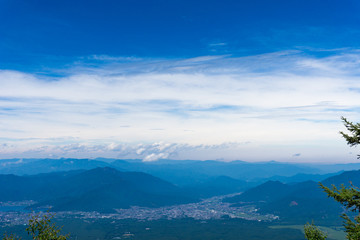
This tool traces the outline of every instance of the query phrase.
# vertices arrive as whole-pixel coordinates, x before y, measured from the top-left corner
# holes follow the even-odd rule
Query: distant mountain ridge
[[[238,161],[227,163],[215,161],[175,161],[165,160],[157,162],[145,163],[140,160],[129,161],[119,160],[113,162],[84,159],[47,159],[35,160],[9,160],[0,166],[0,172],[12,172],[26,174],[21,176],[10,174],[0,174],[0,201],[10,201],[33,200],[39,202],[29,208],[35,208],[48,205],[53,206],[53,211],[88,211],[113,212],[120,208],[128,208],[132,206],[157,207],[176,204],[195,202],[202,198],[231,193],[242,192],[244,193],[224,200],[236,205],[253,204],[263,213],[272,213],[288,219],[299,217],[310,217],[327,219],[331,215],[337,216],[342,209],[336,202],[326,198],[326,196],[313,180],[320,179],[326,185],[352,184],[360,186],[360,171],[348,171],[333,175],[337,173],[319,174],[321,170],[297,164],[293,165],[273,162],[265,163],[249,163]],[[28,175],[34,172],[47,172],[35,175]],[[276,179],[270,181],[264,182],[265,179]],[[255,175],[248,179],[249,173]],[[286,183],[275,180],[284,179]],[[297,173],[303,171],[311,173]]]
[[[252,163],[241,161],[226,162],[216,161],[172,160],[161,160],[153,162],[144,162],[140,159],[129,159],[125,160],[111,159],[76,159],[72,158],[66,159],[14,159],[0,160],[0,174],[15,174],[29,177],[27,182],[16,187],[19,191],[15,192],[7,186],[3,186],[7,191],[2,195],[8,199],[22,198],[20,199],[36,198],[40,201],[50,200],[55,201],[55,198],[61,198],[62,188],[59,184],[63,182],[61,174],[76,174],[74,173],[99,168],[110,167],[122,172],[142,172],[164,180],[176,186],[182,191],[181,196],[189,196],[196,199],[233,193],[243,192],[251,188],[261,184],[269,180],[280,181],[286,183],[293,183],[307,181],[321,181],[331,176],[338,174],[338,172],[328,172],[316,167],[323,167],[326,169],[341,171],[341,168],[355,168],[360,164],[339,165],[299,164],[281,163],[272,161],[270,162]],[[53,184],[51,188],[43,191],[42,198],[38,197],[33,193],[38,193],[45,189],[44,183],[35,181],[34,176],[29,176],[40,173],[45,174],[51,173],[46,181]],[[15,184],[19,180],[18,176],[14,176],[11,182]],[[2,181],[0,178],[0,186],[7,181],[5,177]],[[57,201],[49,205],[57,205]],[[143,198],[151,199],[150,195]],[[73,195],[78,194],[75,189]],[[29,189],[34,189],[34,191],[29,191]]]
[[[338,219],[339,214],[344,210],[339,203],[327,197],[327,196],[319,186],[319,183],[312,181],[307,181],[294,184],[285,184],[278,181],[269,181],[260,185],[250,189],[239,195],[229,198],[223,200],[232,203],[236,206],[240,206],[244,204],[253,204],[263,213],[271,213],[277,215],[286,219],[293,220],[301,218],[305,221],[310,221],[316,219],[320,221],[328,219]],[[339,186],[342,184],[349,186],[351,183],[355,186],[360,186],[360,170],[353,171],[347,171],[343,172],[338,175],[332,176],[322,181],[324,185],[329,186],[334,185]]]
[[[33,175],[41,173],[59,172],[75,170],[86,170],[95,168],[100,167],[111,167],[111,164],[101,161],[94,160],[88,159],[76,159],[68,158],[66,159],[38,159],[40,160],[32,159],[24,160],[20,159],[16,161],[7,160],[7,162],[3,162],[0,166],[0,174],[5,174],[28,175]]]
[[[239,195],[235,196],[231,198],[225,199],[227,202],[234,203],[242,202],[246,203],[250,203],[254,202],[259,203],[264,202],[262,203],[271,202],[287,195],[291,188],[292,187],[288,185],[277,181],[268,181],[256,187],[250,189]]]
[[[309,180],[314,180],[319,181],[329,176],[323,174],[333,174],[345,170],[360,169],[360,164],[331,164],[327,165],[313,164],[297,164],[274,162],[275,161],[257,163],[253,163],[241,161],[224,162],[218,161],[172,160],[161,160],[153,162],[143,162],[139,159],[118,160],[118,159],[100,159],[14,159],[0,160],[0,174],[32,175],[42,173],[78,170],[87,170],[99,167],[112,167],[122,171],[131,171],[144,172],[160,178],[179,186],[184,186],[198,184],[202,184],[216,177],[224,176],[243,181],[258,182],[264,182],[269,179],[285,182],[299,182]]]
[[[198,201],[198,199],[185,195],[183,191],[179,188],[170,183],[145,173],[135,172],[121,172],[113,168],[106,167],[83,171],[78,171],[67,173],[53,173],[30,176],[0,175],[0,192],[5,193],[0,196],[0,201],[10,201],[33,200],[40,202],[29,208],[35,208],[47,205],[53,206],[52,211],[88,211],[113,212],[118,208],[128,208],[132,206],[156,207],[193,202]]]
[[[295,175],[289,177],[283,176],[274,176],[269,178],[269,180],[278,181],[282,182],[283,183],[294,183],[307,181],[311,180],[312,181],[322,181],[332,176],[338,175],[344,171],[338,171],[340,172],[336,172],[324,174],[309,174],[299,173]]]
[[[321,182],[325,185],[328,186],[333,185],[339,186],[342,184],[344,184],[346,186],[350,186],[352,185],[360,187],[360,170],[353,170],[351,171],[345,171],[338,175],[332,176],[328,178]]]

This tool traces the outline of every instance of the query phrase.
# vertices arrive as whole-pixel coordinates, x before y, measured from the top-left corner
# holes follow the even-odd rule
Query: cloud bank
[[[139,157],[146,161],[153,161],[161,158],[234,159],[252,160],[291,159],[295,151],[303,153],[296,160],[327,159],[337,160],[348,150],[337,132],[343,129],[339,116],[345,116],[354,121],[359,121],[360,83],[360,52],[356,50],[336,50],[321,57],[298,51],[278,52],[247,57],[217,56],[204,56],[188,59],[148,59],[106,56],[92,56],[80,59],[69,68],[61,72],[62,77],[27,73],[2,69],[0,73],[0,157],[35,156],[53,155],[60,156],[90,156]],[[229,142],[236,143],[231,149],[220,147]]]

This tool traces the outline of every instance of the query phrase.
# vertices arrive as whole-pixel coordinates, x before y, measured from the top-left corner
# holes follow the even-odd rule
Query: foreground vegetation
[[[95,220],[68,219],[64,221],[60,221],[60,219],[55,219],[57,225],[64,225],[63,230],[64,233],[71,233],[68,239],[80,239],[93,240],[100,239],[109,240],[113,239],[140,240],[218,240],[265,240],[300,240],[304,239],[304,235],[300,229],[286,228],[271,228],[275,223],[269,223],[236,219],[229,219],[202,221],[192,219],[188,219],[147,221],[129,220],[99,219]],[[16,226],[5,229],[9,232],[15,232],[23,239],[29,239],[24,226]]]
[[[350,240],[360,240],[360,189],[350,183],[351,185],[350,187],[346,187],[344,184],[339,187],[333,186],[329,188],[320,183],[320,187],[324,190],[327,195],[343,205],[346,209],[358,214],[352,218],[348,214],[344,213],[340,216],[344,219],[344,225],[346,234],[346,238]],[[354,123],[347,120],[346,118],[342,117],[343,122],[346,128],[350,134],[345,133],[340,131],[340,133],[345,139],[348,145],[352,147],[360,144],[360,123]],[[312,224],[308,224],[304,226],[305,236],[308,240],[324,240],[328,237],[324,232]],[[360,157],[360,155],[358,155],[358,160]]]
[[[42,215],[38,214],[34,214],[29,221],[28,227],[26,228],[26,232],[30,235],[33,240],[64,240],[68,239],[69,235],[62,235],[60,234],[61,230],[56,224],[52,222],[53,217],[54,216],[48,213],[47,213]],[[16,240],[21,239],[13,234],[9,235],[8,236],[5,232],[3,240]]]

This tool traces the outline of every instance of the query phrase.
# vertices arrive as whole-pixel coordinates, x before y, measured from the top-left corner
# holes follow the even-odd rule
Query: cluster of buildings
[[[149,220],[170,219],[191,218],[201,220],[228,218],[240,218],[248,220],[263,221],[272,221],[278,219],[278,216],[270,214],[263,215],[258,213],[256,208],[250,205],[246,205],[238,207],[231,206],[231,203],[223,202],[222,199],[227,196],[217,196],[195,203],[176,205],[158,208],[148,208],[135,206],[128,209],[116,209],[116,213],[83,212],[77,212],[69,211],[56,213],[56,218],[78,218],[86,220],[93,220],[107,218],[117,220],[126,219]],[[26,224],[30,217],[31,212],[21,211],[0,211],[0,224],[5,226],[12,225]],[[30,201],[26,203],[22,203],[22,207],[24,205],[34,203]]]

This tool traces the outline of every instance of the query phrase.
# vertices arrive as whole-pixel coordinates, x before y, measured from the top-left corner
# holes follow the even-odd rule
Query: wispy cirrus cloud
[[[90,57],[91,64],[87,64],[88,58],[81,59],[63,73],[63,77],[50,77],[7,70],[0,70],[0,107],[1,125],[0,132],[4,145],[17,140],[17,153],[29,151],[29,157],[37,148],[44,152],[43,146],[48,146],[47,150],[56,152],[54,146],[76,146],[74,151],[70,148],[59,150],[80,156],[92,152],[95,156],[114,155],[115,149],[96,147],[112,143],[133,145],[149,143],[140,157],[149,161],[158,159],[175,157],[177,151],[155,151],[156,147],[149,150],[149,146],[155,142],[168,142],[172,146],[178,144],[197,146],[204,145],[219,146],[225,142],[252,142],[260,149],[266,150],[268,155],[258,153],[258,161],[267,157],[276,158],[275,149],[268,151],[268,146],[283,146],[291,144],[291,151],[278,152],[278,157],[284,159],[301,150],[301,158],[313,156],[317,158],[327,149],[321,141],[325,139],[342,151],[341,140],[337,134],[341,127],[340,116],[344,115],[357,122],[359,118],[360,86],[360,51],[347,49],[322,57],[315,57],[300,51],[285,51],[246,57],[218,56],[205,56],[188,59],[140,59],[102,55]],[[245,151],[241,146],[234,154],[227,154],[226,159],[247,158],[255,159],[249,149]],[[213,152],[192,148],[187,150],[200,159],[212,158]],[[181,157],[188,157],[183,149]],[[318,146],[318,150],[312,148],[310,144]],[[40,140],[25,140],[30,138],[35,138]],[[296,150],[296,146],[302,149]]]

